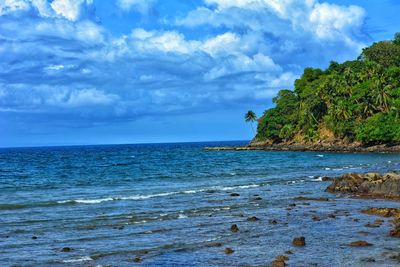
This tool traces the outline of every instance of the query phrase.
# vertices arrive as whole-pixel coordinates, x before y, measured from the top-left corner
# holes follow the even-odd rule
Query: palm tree
[[[257,119],[257,116],[256,115],[253,111],[249,110],[245,115],[245,120],[246,122],[250,122],[251,123],[251,127],[254,134],[255,134],[254,128],[253,125],[253,121],[254,123]]]

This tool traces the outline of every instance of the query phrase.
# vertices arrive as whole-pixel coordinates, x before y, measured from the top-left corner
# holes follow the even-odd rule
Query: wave
[[[96,204],[104,202],[112,201],[125,200],[142,200],[157,197],[172,195],[180,193],[178,192],[167,192],[165,193],[154,194],[144,195],[136,195],[124,197],[110,197],[95,199],[80,199],[68,200],[58,201],[56,202],[62,204],[67,203],[71,203],[92,204]]]
[[[105,202],[115,201],[134,200],[143,200],[147,199],[167,196],[181,194],[194,194],[203,192],[214,191],[228,191],[238,189],[243,189],[256,188],[262,186],[269,186],[269,184],[247,184],[249,185],[225,186],[217,186],[179,191],[175,191],[158,193],[143,195],[120,196],[114,197],[110,196],[98,198],[86,199],[82,198],[76,199],[71,199],[54,201],[40,202],[27,203],[3,204],[0,203],[0,210],[11,210],[28,208],[41,207],[47,207],[59,205],[86,204],[97,204]]]
[[[208,191],[213,190],[226,191],[238,189],[246,189],[259,187],[262,185],[254,184],[248,184],[250,185],[228,186],[217,186],[204,188],[187,190],[181,191],[176,191],[160,193],[144,195],[137,195],[122,197],[109,197],[94,199],[80,199],[66,200],[56,201],[60,204],[64,204],[68,203],[71,204],[75,203],[86,204],[98,204],[104,202],[114,201],[127,200],[143,200],[153,198],[166,196],[180,194],[194,194]]]
[[[90,258],[92,257],[86,256],[84,257],[83,257],[75,259],[63,260],[63,263],[75,263],[87,261],[91,261],[94,259]]]

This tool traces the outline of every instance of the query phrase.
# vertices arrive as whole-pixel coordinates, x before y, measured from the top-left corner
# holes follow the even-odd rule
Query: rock
[[[138,262],[142,262],[142,258],[138,257],[135,257],[133,260],[133,262],[140,263]]]
[[[297,246],[305,246],[305,237],[301,236],[302,237],[297,237],[293,239],[292,244],[292,245]]]
[[[230,254],[234,253],[234,250],[231,248],[228,247],[224,249],[224,251],[226,254]]]
[[[271,220],[269,220],[270,225],[271,224],[275,224],[273,225],[278,224],[277,220],[273,219]]]
[[[395,237],[400,238],[400,227],[398,227],[390,231],[390,233],[389,233],[391,237]]]
[[[355,242],[351,242],[349,245],[353,247],[361,247],[372,246],[372,244],[367,242],[368,241],[353,241]]]
[[[290,255],[294,253],[290,250],[289,250],[284,253]]]
[[[237,197],[241,195],[237,193],[236,193],[231,193],[230,196],[233,197]]]
[[[327,177],[322,177],[322,181],[333,181],[334,179],[335,178]]]
[[[393,260],[396,260],[400,262],[400,253],[395,253],[397,254],[393,254],[389,255],[389,258]]]
[[[389,236],[400,238],[400,208],[379,208],[373,207],[375,208],[369,208],[361,211],[364,213],[371,215],[379,216],[384,217],[393,217],[393,220],[391,221],[394,226],[394,228],[390,231]],[[377,220],[374,222],[379,222],[383,220],[381,220]]]
[[[371,257],[366,257],[359,259],[363,262],[376,262],[375,258]]]
[[[320,221],[321,220],[320,217],[314,215],[313,218],[312,216],[313,221]]]
[[[249,217],[248,216],[247,221],[256,221],[261,220],[255,216],[251,216],[253,217]]]
[[[370,223],[368,223],[363,226],[371,228],[376,228],[380,227],[380,224]]]
[[[275,257],[277,258],[275,259],[282,261],[289,260],[289,257],[285,255],[279,255]]]
[[[388,173],[383,175],[376,173],[358,174],[352,173],[348,173],[334,180],[332,184],[327,187],[326,192],[335,193],[344,193],[357,194],[367,196],[389,198],[400,198],[400,174],[392,173]]]
[[[286,261],[279,260],[275,260],[271,262],[272,265],[276,267],[284,267],[288,265],[284,262]]]
[[[223,244],[218,242],[216,243],[211,243],[206,245],[206,247],[222,247]]]
[[[238,226],[236,225],[238,224],[233,224],[230,229],[231,229],[232,232],[238,232],[239,230]]]
[[[292,203],[287,206],[291,207],[296,207],[296,204],[294,203]]]
[[[34,240],[38,239],[38,237],[36,236],[32,236],[33,241]]]
[[[73,250],[69,247],[65,247],[61,249],[61,252],[70,252]]]
[[[256,197],[251,200],[255,201],[259,201],[263,199],[260,197]]]

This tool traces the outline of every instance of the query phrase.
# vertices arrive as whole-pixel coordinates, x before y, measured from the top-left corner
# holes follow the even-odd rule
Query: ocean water
[[[318,153],[300,152],[224,151],[204,151],[204,146],[237,145],[241,142],[205,143],[126,145],[0,149],[0,266],[263,266],[268,266],[276,256],[291,250],[287,263],[291,266],[398,266],[399,262],[389,259],[391,254],[400,250],[400,240],[388,236],[391,226],[388,218],[380,228],[368,228],[363,225],[378,218],[360,213],[361,209],[372,206],[394,207],[399,206],[398,202],[378,200],[363,200],[329,194],[323,191],[330,183],[321,181],[320,176],[336,176],[348,172],[388,171],[400,170],[400,154]],[[366,240],[375,245],[367,248],[352,248],[347,245],[354,240]],[[298,236],[306,236],[306,247],[291,247],[291,240]],[[315,197],[328,197],[330,201],[302,201],[293,199],[298,196]],[[239,232],[230,232],[231,224],[238,224]],[[235,252],[228,255],[223,252],[228,246]],[[258,216],[259,221],[247,221],[249,216]],[[365,262],[364,257],[373,257],[376,262]],[[70,248],[69,253],[61,250],[66,247]],[[313,220],[312,216],[318,216],[320,221]],[[329,214],[335,214],[337,218],[330,218]],[[134,262],[137,256],[142,262]],[[235,192],[240,196],[230,196]]]

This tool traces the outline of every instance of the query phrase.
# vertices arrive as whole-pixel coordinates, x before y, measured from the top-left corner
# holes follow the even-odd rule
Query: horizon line
[[[192,144],[201,143],[208,143],[229,142],[249,142],[252,140],[209,140],[207,141],[192,141],[170,142],[155,142],[153,143],[149,142],[127,143],[115,143],[93,144],[79,144],[51,145],[44,145],[12,146],[0,146],[0,149],[27,148],[47,148],[68,147],[80,147],[101,146],[113,146],[134,145],[147,145],[168,144],[187,144],[194,143]]]

